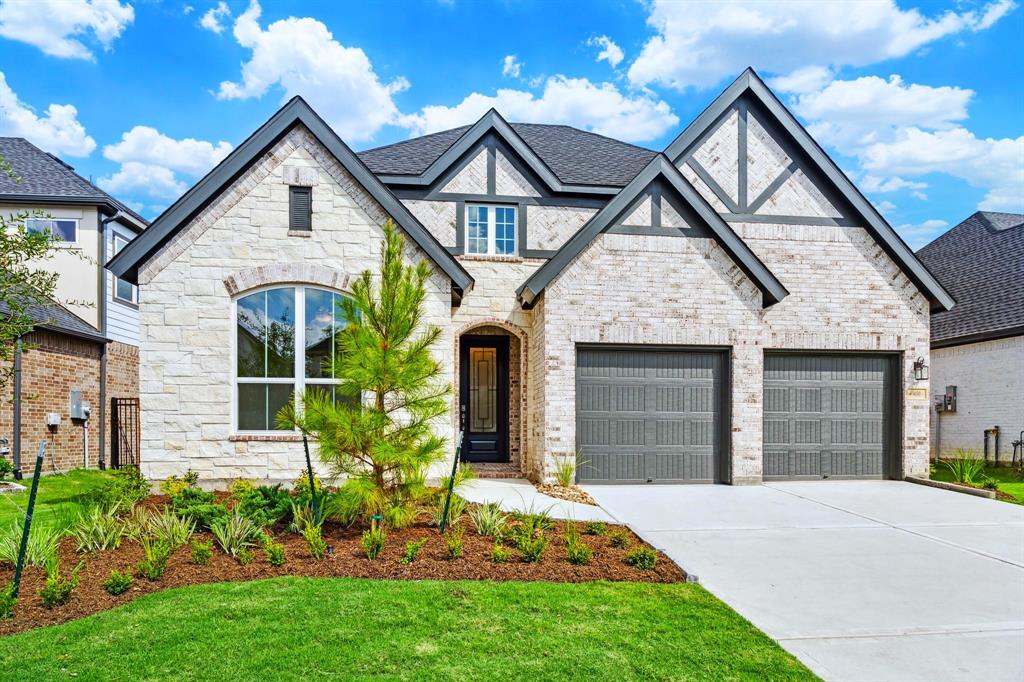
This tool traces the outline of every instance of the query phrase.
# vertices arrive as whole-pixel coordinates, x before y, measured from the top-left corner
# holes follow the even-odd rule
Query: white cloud
[[[502,75],[506,77],[519,78],[523,64],[517,60],[516,55],[507,55],[503,58]]]
[[[888,193],[897,192],[903,190],[909,190],[912,196],[924,200],[928,197],[921,191],[928,187],[928,184],[924,182],[910,181],[897,176],[886,178],[868,174],[862,177],[858,183],[860,188],[865,191],[871,193]]]
[[[240,45],[251,50],[250,60],[242,64],[241,82],[221,82],[217,95],[221,99],[244,99],[263,96],[275,84],[284,90],[283,100],[300,94],[348,141],[369,140],[382,126],[397,122],[399,114],[393,95],[407,88],[409,82],[401,76],[389,83],[382,83],[363,49],[345,46],[336,41],[323,23],[315,19],[291,17],[271,23],[264,29],[259,25],[260,5],[254,0],[237,19],[232,33]]]
[[[185,16],[189,15],[193,12],[195,8],[191,5],[186,4],[182,7],[182,11]]]
[[[597,55],[596,61],[607,61],[612,68],[617,67],[624,57],[624,52],[619,46],[606,35],[601,35],[590,38],[587,42],[588,45],[602,48]]]
[[[655,31],[629,69],[629,79],[636,85],[659,83],[678,89],[714,86],[724,78],[737,75],[748,65],[776,74],[787,74],[804,67],[862,66],[907,55],[936,40],[962,32],[986,30],[1016,6],[1013,0],[996,0],[978,11],[955,12],[951,10],[929,17],[917,9],[900,9],[893,0],[837,0],[810,4],[803,0],[765,2],[758,0],[706,0],[682,3],[671,0],[653,0],[647,22]]]
[[[924,246],[948,229],[949,223],[943,220],[935,219],[930,219],[917,224],[904,224],[898,225],[894,228],[901,237],[907,242],[911,249],[916,250]]]
[[[434,105],[425,107],[417,114],[403,117],[403,122],[418,135],[443,130],[474,122],[492,107],[510,121],[568,124],[628,141],[642,141],[654,139],[679,124],[679,120],[667,103],[647,91],[636,93],[623,93],[612,83],[595,84],[584,78],[571,78],[560,75],[548,78],[539,97],[528,91],[501,88],[492,96],[473,92],[455,106]]]
[[[86,133],[86,129],[78,120],[76,107],[69,104],[50,104],[43,115],[38,114],[20,99],[7,83],[5,75],[0,71],[0,135],[23,137],[45,150],[54,154],[78,157],[88,156],[96,147],[96,141]]]
[[[211,8],[206,12],[202,16],[199,23],[201,27],[214,33],[218,34],[222,33],[225,27],[221,22],[222,19],[228,19],[231,15],[231,11],[225,1],[221,0],[217,5]]]
[[[220,141],[215,144],[207,141],[188,138],[177,140],[161,133],[153,127],[139,125],[122,134],[121,140],[117,143],[105,146],[103,152],[105,158],[121,163],[136,162],[165,166],[171,170],[197,176],[205,173],[222,160],[232,149],[232,145],[225,141]]]
[[[888,213],[896,209],[897,207],[895,204],[887,200],[883,200],[874,204],[878,210],[883,213]]]
[[[130,4],[123,5],[117,0],[7,0],[0,4],[0,36],[32,45],[49,55],[62,58],[95,59],[93,53],[83,40],[89,36],[105,50],[109,50],[112,43],[134,19],[134,10]]]
[[[175,199],[187,190],[187,185],[176,177],[172,170],[163,166],[132,161],[121,165],[120,169],[110,176],[98,178],[97,184],[112,194],[123,194],[135,196],[145,196],[158,199]]]
[[[780,76],[770,79],[768,83],[771,88],[779,92],[801,94],[821,90],[833,79],[834,74],[830,68],[819,66],[808,66],[799,68],[786,75]]]

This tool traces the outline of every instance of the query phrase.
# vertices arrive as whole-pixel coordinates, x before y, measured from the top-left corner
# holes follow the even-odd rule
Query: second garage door
[[[891,407],[892,358],[885,356],[813,355],[807,354],[766,354],[764,380],[764,480],[850,478],[876,479],[891,476],[892,445],[891,426],[894,411]]]
[[[593,483],[643,483],[714,482],[720,479],[723,353],[686,350],[633,348],[621,349],[583,348],[578,351],[576,392],[578,464],[578,481]]]

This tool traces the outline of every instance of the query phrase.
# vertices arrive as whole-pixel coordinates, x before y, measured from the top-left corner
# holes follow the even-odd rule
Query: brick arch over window
[[[528,404],[528,335],[526,331],[515,325],[497,318],[482,318],[474,320],[458,329],[454,335],[454,383],[452,416],[454,425],[458,425],[460,339],[464,334],[499,335],[503,332],[510,336],[509,353],[509,417],[510,421],[509,438],[510,464],[522,473],[529,474],[531,470],[526,459],[528,451],[528,430],[527,426]]]
[[[342,271],[320,265],[305,263],[274,263],[267,265],[245,269],[224,278],[223,282],[229,294],[233,297],[239,293],[260,287],[278,284],[293,283],[313,284],[340,291],[348,291],[352,278]]]

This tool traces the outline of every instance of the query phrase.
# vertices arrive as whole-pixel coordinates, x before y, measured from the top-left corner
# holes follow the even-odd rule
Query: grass
[[[77,469],[66,473],[43,476],[40,480],[33,523],[33,527],[50,525],[68,516],[74,516],[87,502],[89,495],[109,479],[111,474],[105,471]],[[0,494],[0,528],[6,528],[12,521],[23,522],[31,485],[31,471],[19,484],[25,485],[26,490],[21,492]]]
[[[1014,498],[1017,504],[1024,504],[1024,475],[1017,469],[1004,466],[997,467],[989,466],[984,469],[984,476],[996,481],[997,487],[1000,491]],[[940,464],[931,466],[931,479],[953,483],[953,476],[948,467]]]
[[[65,624],[0,638],[0,670],[17,671],[18,679],[209,680],[337,678],[387,680],[538,680],[816,679],[803,665],[707,591],[694,584],[578,583],[387,581],[285,577],[253,582],[201,585],[151,594],[116,609]]]

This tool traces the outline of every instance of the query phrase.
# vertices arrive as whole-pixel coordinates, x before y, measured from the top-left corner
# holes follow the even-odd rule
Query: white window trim
[[[231,366],[231,434],[242,436],[277,436],[298,433],[297,429],[289,430],[246,430],[238,428],[238,384],[278,384],[293,385],[297,408],[301,409],[301,403],[298,399],[304,392],[307,385],[339,385],[341,381],[331,378],[305,378],[305,290],[312,289],[324,291],[344,296],[352,296],[346,292],[322,286],[311,284],[283,282],[251,289],[237,295],[231,301],[231,329],[230,356]],[[258,377],[238,377],[237,372],[237,305],[240,300],[253,294],[281,288],[295,288],[295,359],[293,376],[264,378]]]
[[[519,250],[519,207],[515,205],[503,204],[467,203],[465,218],[464,251],[465,255],[478,256],[513,257],[518,256]],[[473,252],[469,250],[470,236],[470,212],[471,208],[488,208],[488,225],[487,252]],[[514,217],[513,226],[513,238],[514,248],[512,252],[500,254],[496,252],[496,232],[497,212],[498,208],[512,209]]]
[[[68,245],[77,245],[80,232],[80,218],[32,216],[25,218],[26,231],[30,221],[69,221],[74,223],[74,240],[69,241],[57,240],[54,243],[59,246]]]
[[[126,299],[118,295],[118,290],[117,285],[119,281],[128,282],[113,275],[112,297],[114,301],[124,303],[128,303],[134,305],[138,305],[138,288],[129,282],[128,283],[131,287],[131,297]],[[124,244],[123,248],[129,244],[131,240],[113,231],[111,241],[113,254],[116,255],[119,251],[117,248],[117,241],[121,240]]]

